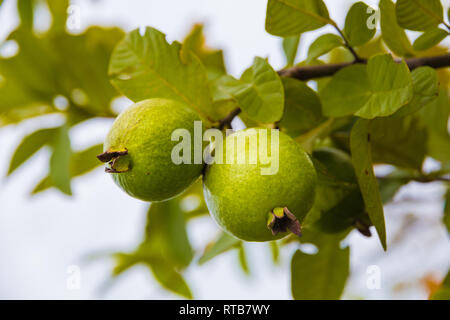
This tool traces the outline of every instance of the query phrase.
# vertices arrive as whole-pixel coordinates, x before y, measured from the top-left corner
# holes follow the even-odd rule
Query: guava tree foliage
[[[257,57],[238,79],[227,73],[222,50],[206,47],[201,25],[195,25],[183,41],[169,43],[162,32],[150,27],[125,34],[117,28],[92,27],[77,35],[67,33],[65,26],[68,1],[55,0],[37,1],[17,0],[21,24],[7,39],[17,43],[19,50],[15,56],[0,59],[0,123],[6,125],[56,113],[64,116],[64,123],[57,127],[39,129],[23,139],[12,157],[8,173],[12,173],[45,145],[51,148],[48,173],[32,192],[37,193],[53,186],[66,194],[71,195],[70,180],[101,165],[95,156],[102,152],[102,145],[96,145],[84,150],[72,150],[68,133],[76,125],[92,117],[116,117],[110,102],[121,94],[136,102],[150,98],[165,98],[185,103],[204,119],[208,126],[223,129],[231,127],[231,120],[237,116],[249,127],[278,128],[293,138],[312,158],[318,178],[314,205],[302,223],[302,237],[293,235],[267,243],[276,264],[284,244],[305,243],[316,245],[317,254],[308,254],[298,249],[291,259],[291,280],[293,299],[340,299],[351,270],[349,265],[350,247],[342,247],[341,242],[352,231],[378,238],[385,251],[388,247],[383,208],[403,186],[412,181],[423,183],[441,181],[447,188],[442,222],[450,231],[450,137],[448,131],[449,106],[450,56],[447,48],[438,44],[449,35],[449,9],[443,7],[439,0],[380,0],[378,13],[359,1],[350,7],[343,26],[337,24],[322,0],[268,0],[265,28],[268,33],[280,37],[286,58],[286,67],[277,71],[263,57]],[[234,250],[244,271],[249,272],[245,248],[251,245],[222,232],[200,252],[194,252],[185,228],[193,219],[209,214],[203,199],[201,182],[199,180],[178,198],[149,205],[144,239],[134,251],[115,253],[116,264],[112,273],[114,278],[138,263],[148,266],[156,280],[166,289],[189,299],[193,296],[182,271],[192,264],[202,264],[227,251]],[[39,34],[33,33],[33,12],[35,5],[47,4],[53,17],[53,23],[47,32]],[[296,60],[302,33],[326,27],[335,31],[318,37],[310,46],[305,61]],[[450,297],[450,283],[448,275],[432,298],[443,299]],[[394,169],[387,176],[376,176],[373,169],[375,164],[390,164]],[[425,173],[422,167],[426,156],[440,163],[440,169]],[[416,31],[420,34],[412,44],[405,30]]]

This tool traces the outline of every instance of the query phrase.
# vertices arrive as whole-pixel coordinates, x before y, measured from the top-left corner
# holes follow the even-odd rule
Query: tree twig
[[[225,126],[230,125],[232,120],[241,112],[241,110],[238,106],[237,108],[233,109],[226,117],[220,120],[218,125],[218,129],[221,130],[225,128]]]
[[[355,63],[356,62],[348,62],[346,63],[317,65],[294,67],[289,68],[278,71],[279,76],[290,77],[305,81],[317,78],[331,76],[335,73],[343,68]],[[405,59],[405,61],[411,71],[421,66],[428,66],[434,68],[439,68],[450,67],[450,54],[443,55]],[[368,60],[361,60],[360,63],[366,63]],[[397,63],[402,60],[396,59]]]
[[[351,53],[353,56],[355,60],[354,62],[361,62],[364,60],[362,59],[361,59],[354,49],[350,44],[348,40],[342,31],[334,21],[333,22],[331,25],[337,30],[337,31],[343,40],[344,40],[345,46]]]
[[[331,76],[339,70],[355,63],[366,63],[368,60],[361,60],[358,62],[351,62],[335,64],[316,65],[295,67],[279,70],[278,73],[280,76],[293,78],[304,81],[324,77]],[[450,67],[450,54],[445,54],[443,55],[405,59],[405,61],[411,71],[421,66],[428,66],[436,69],[441,68]],[[234,117],[238,115],[242,110],[238,107],[230,112],[226,117],[219,121],[218,129],[222,130],[225,126],[230,124]],[[400,58],[395,61],[401,62]]]

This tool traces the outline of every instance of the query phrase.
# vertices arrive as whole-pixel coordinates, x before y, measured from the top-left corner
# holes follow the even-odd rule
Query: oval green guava
[[[229,233],[240,239],[248,241],[266,241],[280,239],[288,234],[285,226],[274,232],[273,223],[284,222],[273,218],[276,216],[286,218],[283,208],[288,208],[290,219],[300,223],[313,205],[315,192],[316,174],[314,167],[309,157],[296,142],[280,131],[278,147],[269,153],[269,157],[275,155],[276,149],[279,155],[278,170],[275,174],[262,174],[261,169],[271,167],[258,155],[256,163],[250,163],[249,154],[260,154],[262,144],[247,143],[244,148],[237,148],[235,152],[238,157],[246,154],[245,163],[231,163],[225,159],[232,148],[223,147],[224,160],[222,164],[214,163],[207,167],[203,180],[205,201],[210,212],[220,226]],[[258,140],[264,130],[268,138],[267,149],[271,150],[271,136],[270,129],[251,128],[233,133],[226,138],[224,146],[228,144],[230,139],[234,139],[235,142],[247,136],[249,141],[256,136]],[[273,157],[272,164],[277,161]]]
[[[198,115],[187,106],[176,101],[165,99],[149,99],[137,103],[128,108],[118,116],[108,134],[104,144],[104,153],[97,157],[102,161],[108,163],[105,171],[111,173],[114,182],[131,196],[146,201],[161,201],[169,199],[181,193],[200,176],[203,168],[203,163],[194,164],[194,121],[201,121]],[[177,164],[172,161],[172,149],[180,142],[171,140],[172,132],[177,129],[186,129],[190,135],[190,147],[191,153],[190,164],[186,163]]]

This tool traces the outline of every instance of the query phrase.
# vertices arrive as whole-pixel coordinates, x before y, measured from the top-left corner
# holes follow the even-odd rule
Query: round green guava
[[[279,142],[277,148],[271,149],[271,130],[264,128],[251,128],[233,133],[227,137],[224,146],[228,144],[230,139],[237,141],[245,137],[250,141],[254,138],[258,141],[264,130],[267,136],[267,147],[269,158],[273,156],[272,165],[276,167],[275,153],[278,152],[278,170],[273,174],[262,174],[261,169],[271,167],[264,158],[258,155],[256,163],[251,163],[249,157],[252,153],[260,155],[264,149],[259,141],[257,144],[249,142],[242,146],[235,149],[224,147],[224,164],[214,163],[207,167],[203,180],[205,201],[210,212],[219,225],[227,232],[242,240],[251,241],[266,241],[280,239],[288,234],[288,230],[299,235],[299,225],[312,206],[314,201],[316,181],[316,174],[315,169],[307,153],[293,140],[286,134],[279,132]],[[230,152],[235,156],[235,162],[225,161]],[[245,155],[245,163],[237,163],[237,158]],[[296,226],[289,224],[294,222],[298,225],[298,230],[294,230]]]
[[[194,164],[194,121],[201,121],[198,115],[187,106],[179,102],[166,99],[149,99],[136,103],[128,108],[116,118],[106,138],[104,145],[104,153],[98,156],[100,160],[108,163],[105,171],[110,173],[116,184],[131,196],[146,201],[163,201],[176,196],[182,192],[201,175],[203,163]],[[172,133],[177,129],[186,129],[190,136],[190,163],[175,164],[172,160],[172,149],[183,140],[171,141]]]

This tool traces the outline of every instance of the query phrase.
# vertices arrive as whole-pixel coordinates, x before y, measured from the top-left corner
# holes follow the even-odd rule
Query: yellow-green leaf
[[[121,92],[134,101],[157,97],[173,99],[184,103],[191,108],[209,118],[215,117],[209,90],[206,71],[198,58],[192,55],[188,62],[183,62],[180,55],[181,45],[176,41],[171,44],[167,42],[163,33],[148,26],[142,36],[137,29],[127,34],[125,38],[119,43],[113,52],[110,63],[109,72],[112,82]]]
[[[369,17],[373,14],[368,11],[369,6],[362,2],[358,2],[353,4],[346,16],[344,29],[343,31],[348,41],[351,46],[358,46],[362,45],[366,43],[371,39],[372,39],[376,32],[376,28],[369,28],[368,25]]]
[[[399,56],[412,56],[414,53],[412,46],[404,30],[398,25],[395,10],[395,6],[392,0],[380,0],[379,6],[380,10],[380,23],[383,40],[392,52]]]
[[[387,247],[386,240],[386,231],[383,207],[377,181],[373,171],[371,150],[370,143],[371,138],[369,133],[370,127],[370,120],[363,119],[359,119],[354,125],[351,132],[350,143],[351,148],[352,160],[360,189],[363,197],[367,212],[372,223],[375,227],[382,245],[385,251]]]
[[[267,6],[266,21],[265,25],[266,31],[271,34],[283,37],[297,35],[304,32],[317,29],[331,22],[328,11],[325,4],[322,0],[269,0]]]
[[[438,44],[450,34],[446,31],[439,28],[431,28],[426,31],[415,40],[413,44],[413,48],[418,51],[421,51],[426,50]]]
[[[440,0],[398,0],[396,3],[396,14],[399,25],[404,28],[416,31],[425,31],[438,25],[443,22],[443,8]]]

